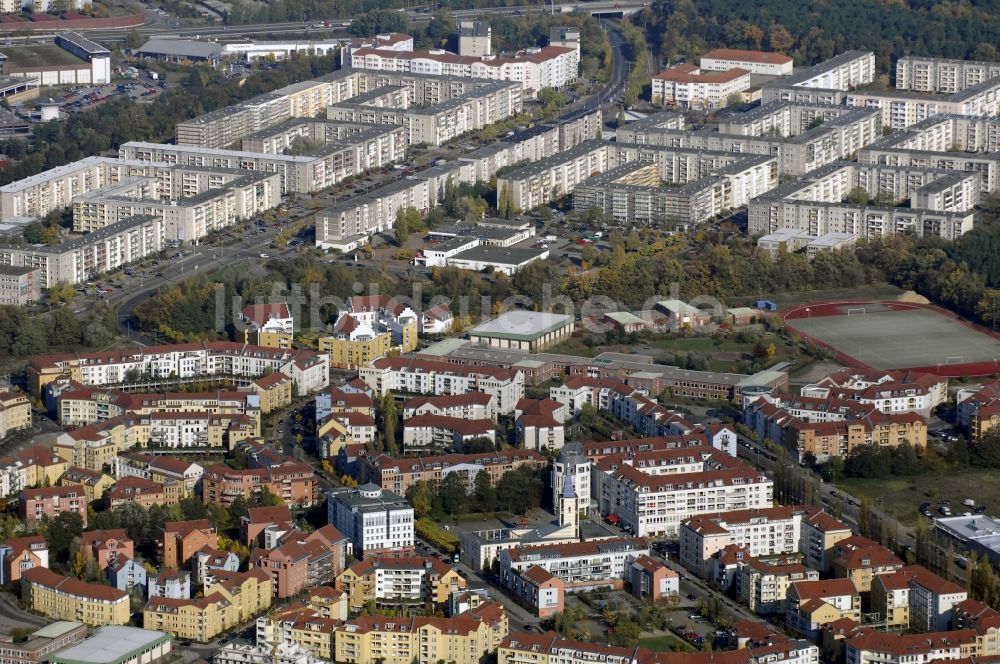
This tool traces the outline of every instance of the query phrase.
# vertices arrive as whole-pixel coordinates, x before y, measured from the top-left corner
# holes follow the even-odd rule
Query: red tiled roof
[[[23,572],[22,577],[32,583],[76,596],[90,599],[115,602],[128,599],[128,593],[105,585],[88,583],[72,578],[59,575],[46,568],[36,567]]]
[[[243,311],[243,317],[261,327],[273,318],[290,318],[291,314],[287,303],[271,303],[267,304],[256,304],[245,307]]]

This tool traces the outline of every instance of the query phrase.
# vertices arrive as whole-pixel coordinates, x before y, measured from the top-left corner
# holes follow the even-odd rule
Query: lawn
[[[911,525],[923,518],[918,511],[920,504],[927,502],[934,503],[936,510],[937,500],[946,498],[950,500],[953,515],[972,510],[963,506],[962,501],[967,498],[975,499],[977,505],[986,504],[991,514],[1000,504],[1000,473],[986,470],[969,470],[967,471],[920,475],[906,478],[896,477],[881,479],[869,479],[847,478],[838,483],[847,491],[859,498],[867,496],[873,500],[876,507],[882,507],[905,524]]]
[[[671,634],[663,634],[663,635],[640,638],[638,641],[638,646],[659,652],[666,652],[679,651],[677,652],[691,651],[692,647],[679,638]]]

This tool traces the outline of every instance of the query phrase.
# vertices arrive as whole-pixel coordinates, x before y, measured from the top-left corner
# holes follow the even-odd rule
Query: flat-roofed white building
[[[752,74],[775,76],[785,76],[793,73],[793,59],[786,55],[771,52],[722,48],[717,48],[703,54],[700,58],[700,68],[705,71],[726,71],[736,68],[747,70]]]

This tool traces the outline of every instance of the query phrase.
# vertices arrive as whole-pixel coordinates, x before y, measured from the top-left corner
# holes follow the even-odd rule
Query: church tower
[[[577,495],[574,486],[573,475],[567,472],[564,476],[563,487],[559,497],[558,512],[559,526],[564,527],[568,525],[572,525],[575,538],[580,538],[580,507]]]

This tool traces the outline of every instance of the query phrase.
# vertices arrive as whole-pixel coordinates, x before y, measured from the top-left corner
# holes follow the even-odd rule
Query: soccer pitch
[[[989,362],[1000,359],[1000,341],[976,330],[954,319],[929,309],[885,310],[878,306],[853,305],[850,309],[842,308],[846,315],[830,316],[800,317],[788,322],[795,329],[825,343],[840,352],[878,369],[895,369]]]

